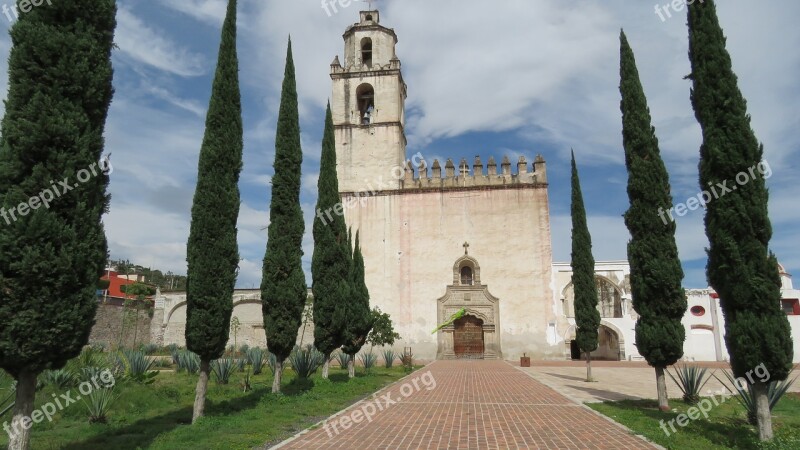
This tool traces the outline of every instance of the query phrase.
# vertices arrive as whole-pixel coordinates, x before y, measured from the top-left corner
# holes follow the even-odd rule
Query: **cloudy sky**
[[[627,206],[618,91],[619,31],[623,27],[634,49],[677,204],[698,193],[697,166],[701,135],[690,105],[685,11],[655,12],[655,1],[593,0],[507,0],[493,3],[468,0],[379,0],[383,25],[396,29],[399,39],[397,51],[409,89],[407,104],[408,155],[420,152],[427,158],[510,157],[544,155],[548,164],[554,260],[569,261],[569,148],[576,150],[596,260],[625,259],[628,234],[621,217]],[[198,157],[225,8],[225,0],[120,0],[114,57],[116,92],[107,123],[107,151],[112,153],[111,212],[105,219],[112,257],[185,274],[185,252]],[[357,20],[366,3],[354,2],[323,9],[320,0],[240,0],[238,43],[245,129],[244,167],[240,185],[243,200],[239,222],[241,265],[238,287],[258,286],[266,239],[276,117],[287,39],[291,34],[297,71],[304,156],[302,201],[309,231],[316,191],[325,103],[330,95],[329,65],[334,56],[343,53],[342,31]],[[770,208],[774,234],[771,247],[790,272],[800,273],[799,184],[794,182],[800,145],[800,87],[797,83],[800,61],[799,3],[793,0],[761,2],[726,0],[717,6],[741,89],[747,99],[757,138],[764,143],[766,160],[772,170]],[[701,210],[677,218],[679,251],[686,271],[685,287],[705,287],[705,240]],[[1,34],[0,55],[6,61],[11,41],[6,32]],[[0,92],[7,92],[7,64],[0,66]],[[307,272],[313,243],[308,232],[304,243]],[[11,22],[0,16],[0,27],[10,28]]]

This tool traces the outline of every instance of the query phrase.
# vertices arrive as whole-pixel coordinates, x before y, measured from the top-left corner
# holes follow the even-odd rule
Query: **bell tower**
[[[380,14],[378,10],[361,11],[359,22],[347,28],[343,36],[345,45],[343,62],[337,55],[331,65],[332,93],[331,106],[334,125],[337,157],[337,172],[340,192],[351,192],[399,189],[404,172],[406,140],[404,129],[404,104],[407,94],[401,71],[401,64],[394,51],[398,40],[394,30],[380,25]]]

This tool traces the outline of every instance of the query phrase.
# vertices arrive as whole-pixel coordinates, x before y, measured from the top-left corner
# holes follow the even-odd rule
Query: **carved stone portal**
[[[445,295],[437,300],[437,323],[443,323],[463,307],[466,311],[465,317],[441,329],[438,333],[438,344],[437,359],[475,358],[492,359],[502,359],[501,343],[499,333],[499,300],[490,293],[487,286],[480,283],[480,269],[477,260],[466,254],[457,260],[453,267],[453,284],[447,286]],[[472,276],[465,276],[468,272]]]

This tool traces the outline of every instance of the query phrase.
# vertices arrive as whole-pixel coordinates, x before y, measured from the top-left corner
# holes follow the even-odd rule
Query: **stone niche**
[[[456,359],[464,357],[476,357],[486,359],[502,359],[500,336],[497,331],[500,327],[499,300],[489,292],[488,287],[480,283],[480,267],[477,261],[466,254],[457,260],[453,267],[453,284],[447,286],[445,295],[437,300],[437,323],[443,323],[462,308],[466,310],[465,319],[473,327],[479,327],[482,335],[482,354],[466,354],[462,352],[463,348],[458,341],[460,328],[459,321],[442,328],[438,333],[438,344],[437,359]]]

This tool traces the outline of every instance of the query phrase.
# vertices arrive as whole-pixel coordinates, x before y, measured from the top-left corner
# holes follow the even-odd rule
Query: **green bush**
[[[700,400],[700,394],[703,387],[710,378],[706,376],[707,369],[694,366],[688,366],[684,363],[681,367],[675,368],[676,376],[674,376],[668,370],[667,373],[679,387],[683,393],[683,400],[690,405],[696,405]]]
[[[393,364],[394,361],[397,356],[397,355],[394,350],[390,349],[383,351],[384,363],[386,368],[392,368]]]
[[[152,355],[159,351],[159,347],[155,344],[142,344],[140,348],[143,353],[147,355]]]
[[[62,369],[58,370],[45,370],[41,376],[44,384],[55,387],[56,389],[65,390],[76,386],[79,382],[78,378],[74,372],[66,369]]]
[[[255,347],[248,350],[247,355],[248,360],[252,367],[253,375],[257,375],[261,373],[265,363],[264,356],[264,351],[260,348]]]
[[[218,384],[228,384],[229,382],[230,376],[233,372],[236,366],[235,360],[231,358],[224,358],[222,359],[214,360],[211,364],[211,368],[214,375]]]
[[[742,405],[746,412],[748,421],[751,425],[757,426],[757,412],[754,393],[751,384],[747,382],[747,389],[742,388],[736,381],[732,373],[726,371],[722,371],[728,381],[732,384],[733,388],[729,388],[726,383],[714,375],[715,378],[732,391],[736,391],[737,394],[736,399]],[[791,380],[787,379],[780,381],[771,381],[768,386],[768,391],[769,407],[771,412],[774,407],[788,390],[797,378]]]
[[[154,378],[158,375],[158,371],[151,371],[155,363],[153,359],[148,357],[144,352],[133,350],[124,350],[123,353],[126,362],[125,366],[126,370],[125,374],[127,378],[139,383],[148,384],[154,382]]]
[[[365,370],[365,373],[369,374],[371,370],[374,366],[377,361],[377,357],[374,353],[371,352],[367,353],[363,353],[358,356],[363,365]]]
[[[107,415],[111,406],[116,399],[113,393],[113,387],[94,389],[90,394],[82,399],[88,410],[89,414],[89,423],[107,423]]]
[[[399,357],[402,364],[406,373],[411,373],[413,370],[413,354],[410,349],[404,351]]]
[[[350,359],[350,356],[343,352],[340,351],[336,353],[336,357],[340,366],[340,368],[346,370]]]
[[[308,348],[304,349],[299,348],[292,352],[289,359],[293,371],[301,378],[308,378],[321,366],[322,366],[325,360],[324,355],[312,347],[310,345]]]
[[[187,350],[180,350],[177,354],[177,367],[179,372],[185,370],[189,374],[195,374],[199,371],[200,361],[199,356],[192,352]]]

